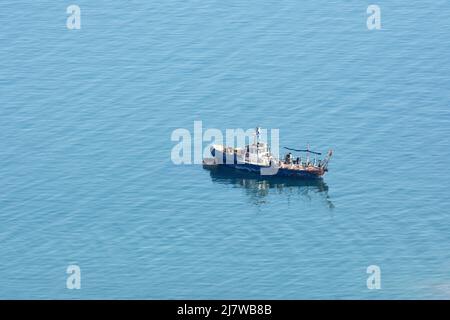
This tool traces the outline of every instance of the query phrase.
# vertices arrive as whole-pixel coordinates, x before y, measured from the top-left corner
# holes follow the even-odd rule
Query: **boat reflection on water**
[[[317,179],[295,179],[286,177],[270,176],[262,176],[255,173],[239,171],[225,166],[216,166],[212,167],[204,167],[204,169],[210,172],[211,179],[215,183],[231,185],[244,188],[249,196],[254,200],[255,204],[262,204],[266,202],[265,198],[272,192],[280,194],[295,195],[299,195],[302,199],[311,200],[315,197],[319,196],[331,210],[334,206],[333,203],[329,200],[327,184],[321,178]]]

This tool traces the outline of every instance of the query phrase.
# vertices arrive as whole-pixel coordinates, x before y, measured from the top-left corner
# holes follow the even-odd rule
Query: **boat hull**
[[[273,176],[284,177],[291,177],[303,179],[317,179],[321,177],[321,174],[314,172],[309,172],[305,170],[294,170],[282,168],[279,168]],[[261,171],[262,168],[268,169],[270,167],[261,166],[250,164],[233,164],[231,165],[225,165],[237,170],[250,172],[255,173],[262,176]]]

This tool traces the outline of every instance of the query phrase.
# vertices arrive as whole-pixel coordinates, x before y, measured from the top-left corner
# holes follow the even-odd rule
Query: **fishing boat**
[[[328,165],[333,152],[330,149],[323,160],[316,158],[322,153],[310,150],[309,146],[305,149],[298,149],[283,147],[290,151],[281,159],[276,158],[271,152],[269,147],[266,143],[259,141],[260,128],[256,128],[255,137],[253,143],[241,148],[230,147],[215,144],[210,147],[212,158],[203,159],[203,167],[224,166],[238,170],[250,172],[268,176],[301,178],[316,179],[322,177],[328,170]],[[290,150],[304,154],[304,157],[300,156],[294,157]]]

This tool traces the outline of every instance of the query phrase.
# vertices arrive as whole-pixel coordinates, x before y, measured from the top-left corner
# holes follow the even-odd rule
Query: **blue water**
[[[447,0],[413,2],[396,0],[358,1],[241,1],[170,0],[166,1],[0,1],[0,275],[0,298],[195,298],[309,298],[350,299],[450,298],[450,175],[449,171],[450,143],[450,7]],[[274,183],[238,176],[217,176],[197,165],[175,165],[170,161],[172,131],[177,128],[192,129],[195,120],[202,121],[204,128],[280,128],[280,144],[303,148],[307,143],[321,151],[335,149],[329,171],[320,185]],[[382,30],[368,31],[366,8],[372,2],[381,6]],[[81,7],[81,30],[66,29],[66,7],[74,2]],[[66,289],[66,267],[72,263],[81,267],[81,290]],[[368,265],[381,267],[381,290],[369,290],[366,285]]]

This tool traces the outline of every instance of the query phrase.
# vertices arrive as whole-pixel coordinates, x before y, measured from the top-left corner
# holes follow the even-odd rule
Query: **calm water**
[[[448,1],[374,1],[382,9],[382,31],[368,31],[366,23],[368,1],[159,1],[22,1],[2,0],[0,4],[0,273],[0,298],[352,298],[375,299],[408,298],[450,298],[450,174],[448,169],[450,128],[450,26]],[[309,142],[313,148],[325,151],[331,147],[336,152],[322,184],[281,183],[210,172],[199,166],[175,166],[170,162],[171,134],[175,128],[192,129],[194,120],[202,120],[204,128],[280,128],[281,144],[300,148]],[[66,7],[74,2],[81,7],[81,30],[66,29]],[[81,290],[66,290],[67,265],[76,263],[81,269]],[[368,290],[366,269],[370,265],[380,265],[382,290]]]

